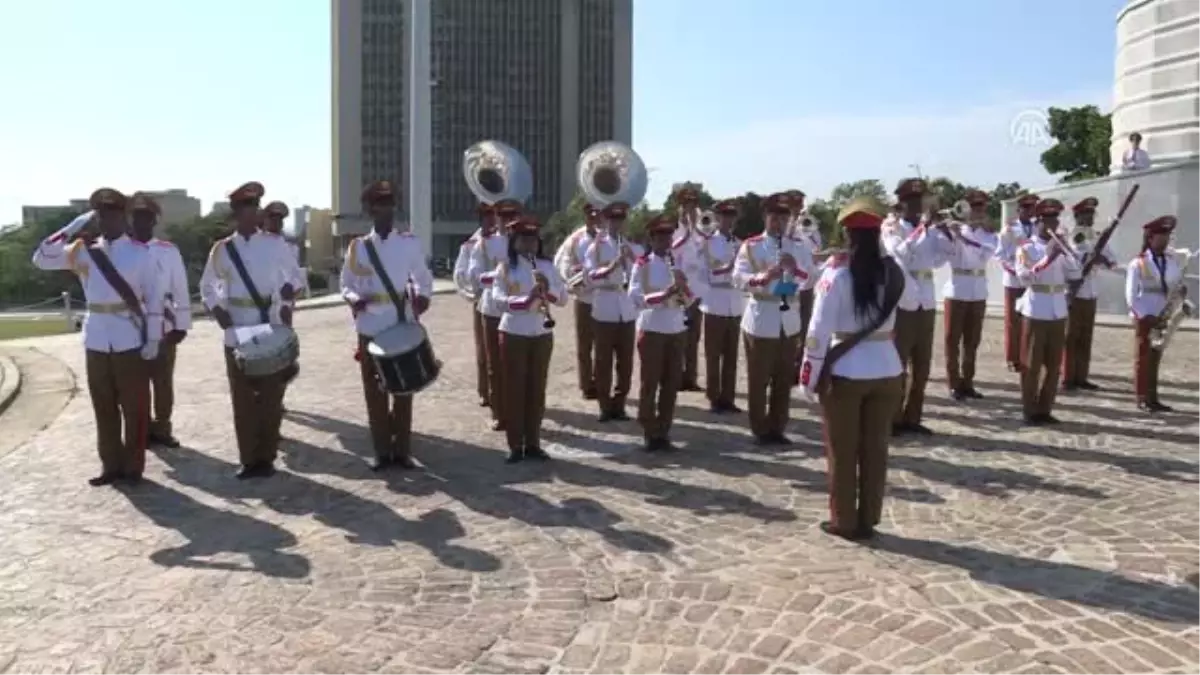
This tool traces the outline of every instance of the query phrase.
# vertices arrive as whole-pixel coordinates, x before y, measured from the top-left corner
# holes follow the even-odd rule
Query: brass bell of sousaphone
[[[505,201],[513,201],[523,205],[533,193],[533,177],[531,168],[524,156],[512,147],[500,141],[485,140],[473,144],[463,154],[463,175],[469,189],[480,202],[490,205]]]
[[[633,149],[617,141],[601,141],[590,146],[582,152],[577,162],[576,175],[578,185],[588,203],[601,210],[610,205],[623,204],[630,208],[636,207],[644,198],[648,185],[648,175],[644,162]]]

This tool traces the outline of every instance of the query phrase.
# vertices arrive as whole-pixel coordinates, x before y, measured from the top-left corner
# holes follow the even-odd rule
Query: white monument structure
[[[1174,246],[1196,250],[1200,245],[1200,60],[1200,0],[1130,0],[1116,18],[1116,50],[1111,148],[1114,169],[1111,175],[1097,179],[1043,187],[1032,191],[1042,197],[1059,199],[1068,209],[1061,220],[1072,227],[1070,207],[1087,196],[1100,200],[1095,227],[1102,231],[1136,183],[1139,191],[1109,243],[1122,266],[1141,250],[1143,224],[1161,215],[1174,215],[1179,219]],[[1124,274],[1098,271],[1098,312],[1119,315],[1128,313],[1124,298]],[[1152,161],[1150,169],[1120,174],[1121,157],[1128,146],[1128,135],[1137,130]],[[989,270],[990,301],[998,303],[1003,295],[1000,268],[994,263]],[[1015,200],[1003,205],[1005,223],[1015,217]],[[1188,294],[1197,298],[1196,268],[1193,262]]]

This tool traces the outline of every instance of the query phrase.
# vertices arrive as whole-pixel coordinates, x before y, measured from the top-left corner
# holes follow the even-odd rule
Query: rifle
[[[1069,281],[1067,298],[1069,302],[1074,298],[1090,272],[1102,255],[1103,251],[1140,188],[1140,184],[1134,184],[1121,206],[1117,214],[1098,238],[1091,251],[1085,255],[1080,276],[1078,280]]]

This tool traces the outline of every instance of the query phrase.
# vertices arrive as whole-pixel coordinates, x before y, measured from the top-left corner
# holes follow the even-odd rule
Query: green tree
[[[1101,113],[1098,107],[1090,105],[1071,108],[1048,108],[1048,132],[1056,144],[1041,154],[1041,164],[1050,174],[1063,174],[1059,182],[1070,182],[1095,178],[1107,175],[1110,161],[1111,127],[1111,115]]]
[[[679,188],[689,187],[695,190],[699,193],[699,205],[702,210],[711,208],[715,201],[712,195],[703,189],[702,184],[688,181],[681,184]],[[677,211],[674,190],[664,201],[662,208],[663,212],[673,212]]]
[[[157,235],[174,243],[179,249],[188,273],[189,284],[193,289],[197,286],[211,249],[214,243],[231,232],[231,228],[223,216],[203,216],[184,223],[159,227]]]
[[[828,200],[815,200],[809,208],[811,214],[814,205],[820,202],[818,219],[821,224],[821,232],[824,240],[831,246],[836,246],[842,243],[842,230],[836,226],[837,213],[850,201],[859,198],[867,198],[882,204],[888,203],[888,191],[879,179],[865,179],[852,182],[842,183],[834,187]]]
[[[754,192],[747,192],[740,200],[740,214],[733,228],[734,235],[743,240],[760,233],[764,230],[764,225],[761,210],[762,197]]]

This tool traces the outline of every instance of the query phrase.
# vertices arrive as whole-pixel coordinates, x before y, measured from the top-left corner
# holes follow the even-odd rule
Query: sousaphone
[[[644,199],[648,186],[648,175],[644,162],[633,149],[617,141],[601,141],[590,146],[582,152],[577,162],[576,175],[578,185],[588,203],[598,209],[617,204],[623,204],[630,208],[636,207]]]
[[[531,168],[524,156],[512,147],[500,141],[484,140],[474,144],[464,152],[463,165],[463,175],[469,189],[480,202],[489,205],[510,201],[524,205],[533,192],[533,177]]]

